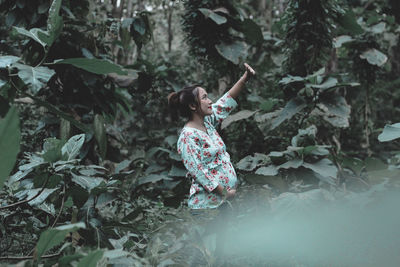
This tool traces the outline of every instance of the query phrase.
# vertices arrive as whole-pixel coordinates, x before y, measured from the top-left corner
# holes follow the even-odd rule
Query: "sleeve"
[[[229,92],[227,92],[213,104],[212,107],[213,114],[209,116],[206,116],[205,119],[207,120],[215,127],[223,121],[231,112],[238,105],[236,101],[230,96]]]
[[[187,136],[181,144],[181,150],[180,148],[182,160],[185,166],[189,172],[199,184],[201,184],[203,188],[209,192],[213,191],[219,184],[217,179],[215,175],[212,174],[213,170],[209,170],[206,165],[202,163],[202,151],[200,142],[199,138],[191,136]]]

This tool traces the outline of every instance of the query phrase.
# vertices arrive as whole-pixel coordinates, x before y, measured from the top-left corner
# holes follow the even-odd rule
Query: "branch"
[[[55,226],[62,212],[64,206],[65,196],[65,184],[63,187],[63,195],[62,202],[59,213],[58,214],[56,218],[51,227],[52,229]]]
[[[23,260],[32,259],[35,257],[33,256],[6,256],[4,257],[0,257],[0,260]],[[41,256],[42,260],[44,258],[53,258],[61,255],[61,252],[59,252],[55,254],[52,254]]]

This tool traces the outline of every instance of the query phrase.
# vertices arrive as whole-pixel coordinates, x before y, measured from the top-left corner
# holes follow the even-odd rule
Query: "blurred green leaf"
[[[18,69],[18,75],[24,83],[28,85],[31,90],[33,94],[37,94],[41,88],[43,88],[54,74],[55,74],[55,71],[46,67],[33,67],[26,65],[16,63],[11,66]]]
[[[106,132],[104,124],[104,119],[102,115],[98,114],[96,114],[94,118],[93,127],[94,125],[94,132],[96,140],[99,146],[100,154],[101,158],[104,160],[106,156],[107,148],[107,141]]]
[[[19,117],[17,109],[13,105],[9,110],[7,114],[4,118],[0,120],[0,190],[1,190],[5,181],[8,177],[14,166],[20,149],[20,138]]]
[[[220,25],[227,22],[227,19],[223,16],[221,16],[209,9],[205,8],[199,8],[199,10],[206,18],[210,18],[211,19],[216,23],[219,25]]]
[[[87,256],[86,256],[82,258],[79,262],[77,266],[80,267],[96,267],[98,262],[102,259],[103,255],[103,251],[99,250],[98,250],[90,252]]]
[[[106,60],[94,58],[90,59],[91,58],[68,58],[70,59],[65,59],[56,61],[53,63],[58,64],[69,64],[87,71],[90,72],[97,74],[101,74],[116,73],[121,75],[125,75],[128,73],[124,71],[123,71],[121,67],[122,66],[117,65]]]
[[[246,47],[245,43],[236,41],[238,42],[230,43],[231,44],[226,43],[222,43],[215,45],[215,47],[220,55],[226,59],[237,65],[239,64],[240,60],[241,60],[245,59],[247,54]]]
[[[400,123],[394,123],[396,124],[389,125],[385,125],[383,132],[378,136],[378,140],[381,142],[384,142],[391,141],[400,137]]]
[[[387,62],[388,58],[387,56],[378,50],[374,49],[369,49],[360,55],[360,58],[365,59],[371,64],[374,65],[381,67],[383,65]]]
[[[82,223],[71,224],[62,226],[55,228],[49,229],[45,231],[41,234],[38,242],[36,246],[36,252],[35,257],[36,259],[40,259],[43,254],[50,249],[62,243],[66,236],[69,232],[74,232],[79,229],[84,228],[85,228],[85,224],[81,222]]]

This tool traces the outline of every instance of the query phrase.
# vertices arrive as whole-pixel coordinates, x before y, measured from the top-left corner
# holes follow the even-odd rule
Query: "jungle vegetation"
[[[239,218],[261,213],[270,208],[270,201],[287,193],[304,194],[316,190],[345,195],[366,192],[377,185],[395,188],[400,185],[400,122],[400,2],[395,0],[182,0],[51,0],[0,0],[0,265],[36,266],[86,266],[107,265],[146,266],[192,266],[184,248],[200,251],[208,267],[215,261],[202,245],[190,246],[188,225],[193,225],[186,203],[190,182],[176,149],[177,138],[184,121],[173,121],[168,117],[167,95],[189,84],[201,84],[215,101],[243,74],[243,62],[249,63],[258,73],[239,98],[239,107],[218,129],[226,144],[240,181],[238,195],[231,203]],[[281,265],[271,262],[269,266],[299,266],[292,262]]]

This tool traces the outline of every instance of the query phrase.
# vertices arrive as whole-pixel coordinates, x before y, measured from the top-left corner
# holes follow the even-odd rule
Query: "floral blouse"
[[[181,155],[183,163],[188,171],[187,177],[191,178],[192,182],[189,195],[188,204],[189,208],[196,209],[215,208],[222,204],[222,197],[215,192],[212,192],[219,184],[228,190],[236,187],[237,179],[235,171],[230,161],[230,157],[226,150],[225,144],[216,130],[217,125],[222,122],[237,105],[237,102],[226,92],[218,101],[212,105],[213,114],[204,118],[204,122],[207,132],[194,128],[185,126],[181,131],[177,144],[178,152]]]

